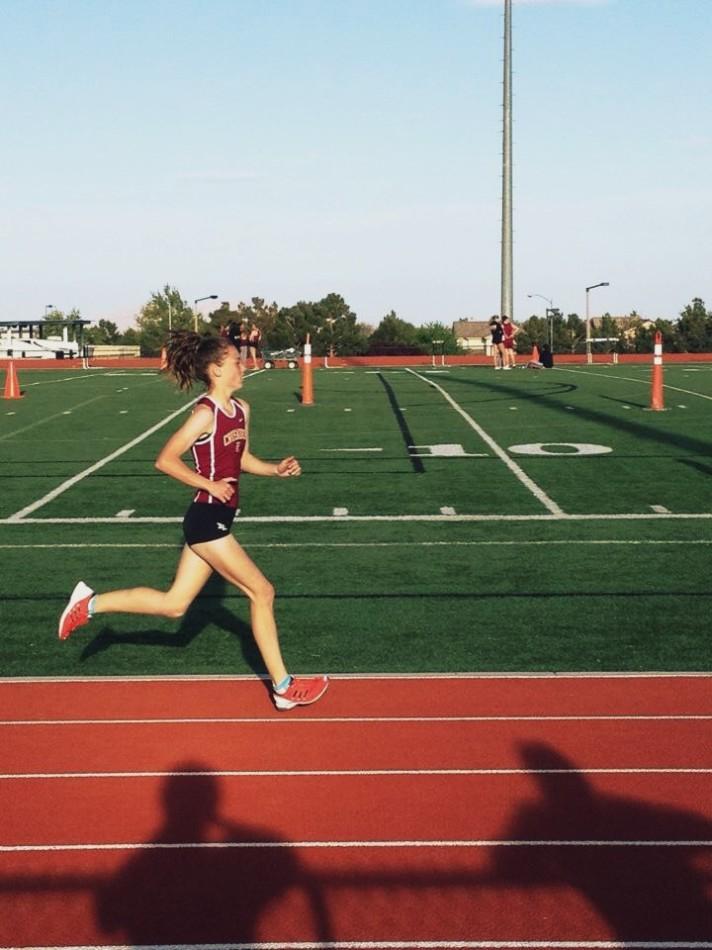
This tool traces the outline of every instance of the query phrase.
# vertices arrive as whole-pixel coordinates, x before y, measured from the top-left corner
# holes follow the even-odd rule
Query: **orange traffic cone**
[[[314,405],[314,399],[312,360],[310,334],[307,334],[304,350],[302,366],[301,395],[301,399],[302,405]]]
[[[532,362],[540,362],[540,356],[538,347],[536,343],[533,344],[531,357],[530,358]]]
[[[3,399],[20,399],[24,394],[20,391],[19,384],[14,362],[10,360],[6,373],[5,383]]]
[[[651,393],[650,410],[657,411],[664,411],[663,378],[662,334],[658,330],[655,336],[654,355],[651,386]]]

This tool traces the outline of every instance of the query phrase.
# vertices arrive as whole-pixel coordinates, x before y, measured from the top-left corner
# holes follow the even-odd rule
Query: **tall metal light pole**
[[[589,291],[598,287],[609,286],[609,282],[601,282],[585,288],[586,292],[586,308],[585,312],[586,326],[586,348],[587,362],[592,362],[591,345],[591,329],[589,313]]]
[[[194,300],[194,329],[197,334],[198,328],[198,317],[197,304],[202,301],[209,299],[217,299],[219,295],[215,294],[211,294]]]
[[[502,222],[501,245],[501,281],[500,316],[506,315],[513,321],[513,254],[512,249],[513,239],[512,216],[512,87],[511,80],[512,76],[511,57],[512,44],[511,31],[511,0],[504,0],[504,56],[503,79],[503,138],[502,161]]]

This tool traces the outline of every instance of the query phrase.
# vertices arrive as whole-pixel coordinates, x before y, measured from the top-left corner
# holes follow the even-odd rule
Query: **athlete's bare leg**
[[[212,569],[205,559],[199,556],[186,545],[183,549],[174,580],[168,591],[164,592],[152,588],[140,587],[113,591],[96,595],[93,607],[94,614],[116,612],[166,616],[176,618],[183,616],[212,573]]]
[[[211,568],[246,594],[251,603],[251,621],[253,634],[264,663],[273,682],[277,684],[283,681],[288,675],[281,653],[273,610],[274,588],[238,543],[233,536],[229,535],[214,541],[193,545],[194,552],[200,555]]]

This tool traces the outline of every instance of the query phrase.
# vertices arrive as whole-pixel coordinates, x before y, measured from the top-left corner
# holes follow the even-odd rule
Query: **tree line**
[[[170,329],[196,329],[200,332],[216,332],[233,322],[255,324],[262,332],[264,348],[270,351],[300,349],[309,333],[315,355],[417,355],[443,352],[449,355],[463,353],[451,328],[438,321],[417,326],[401,318],[393,311],[388,312],[375,327],[359,321],[342,296],[333,292],[316,302],[301,301],[287,308],[255,296],[233,308],[224,303],[206,316],[194,311],[176,288],[167,285],[160,291],[154,291],[135,319],[135,325],[123,331],[112,321],[101,319],[85,329],[85,343],[138,345],[143,356],[158,356]],[[607,342],[593,344],[593,350],[616,350],[620,352],[652,352],[656,332],[661,331],[665,351],[698,353],[712,350],[712,311],[708,311],[702,298],[694,298],[681,312],[678,319],[659,319],[650,324],[633,311],[623,325],[608,313],[596,319],[592,329],[593,338],[607,338]],[[554,352],[576,353],[585,349],[586,322],[574,312],[565,316],[557,311],[549,320],[534,315],[519,323],[518,348],[522,353],[551,340]],[[66,313],[56,310],[45,317],[48,333],[65,318],[80,318],[78,309]]]

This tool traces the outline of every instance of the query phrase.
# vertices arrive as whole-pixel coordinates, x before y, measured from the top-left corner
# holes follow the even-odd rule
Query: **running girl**
[[[277,464],[261,460],[249,452],[249,405],[231,395],[242,387],[243,371],[238,350],[227,339],[184,331],[173,333],[167,347],[168,368],[182,389],[187,390],[198,380],[205,384],[208,392],[199,398],[191,416],[163,447],[154,463],[160,471],[197,490],[183,521],[185,543],[173,583],[167,592],[142,587],[97,594],[82,581],[77,584],[60,619],[58,634],[63,641],[96,614],[117,612],[182,617],[214,570],[239,589],[250,599],[252,632],[272,682],[275,706],[282,710],[316,702],[328,688],[328,677],[296,678],[289,675],[282,658],[273,610],[274,588],[229,532],[238,506],[240,473],[287,478],[301,475],[300,463],[290,455]],[[180,457],[191,448],[195,464],[195,472]]]

